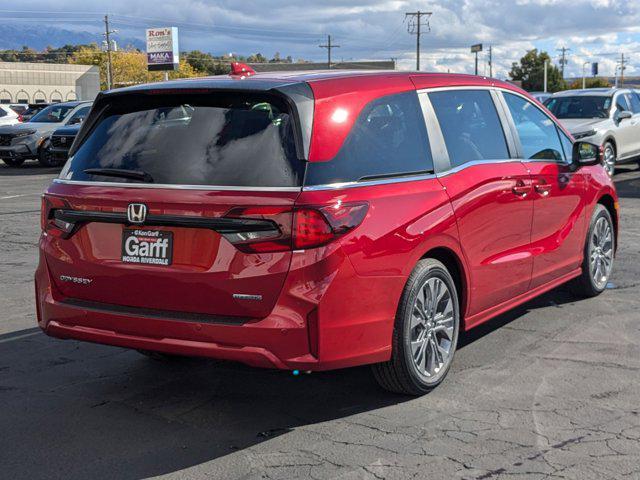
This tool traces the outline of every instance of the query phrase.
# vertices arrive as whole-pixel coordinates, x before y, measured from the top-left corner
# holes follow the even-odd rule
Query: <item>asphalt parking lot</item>
[[[449,478],[488,479],[527,478],[615,479],[640,478],[640,192],[640,172],[635,165],[619,169],[616,176],[622,211],[620,243],[610,289],[596,299],[577,300],[564,288],[557,289],[463,336],[450,377],[437,389],[423,398],[400,397],[380,391],[365,368],[294,377],[291,373],[251,369],[239,365],[196,359],[160,363],[123,349],[48,338],[35,327],[32,276],[37,261],[40,194],[57,172],[27,165],[19,170],[0,166],[0,176],[0,479],[135,479],[159,476],[167,478],[272,479],[312,478],[316,479]]]

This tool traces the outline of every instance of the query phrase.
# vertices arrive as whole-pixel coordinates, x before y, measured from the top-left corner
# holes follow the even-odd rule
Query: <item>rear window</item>
[[[425,124],[416,91],[382,97],[371,102],[362,110],[343,145],[335,158],[327,162],[312,162],[308,165],[305,185],[314,185],[363,181],[433,172],[433,166]]]
[[[73,155],[60,176],[65,179],[87,181],[140,182],[130,178],[85,173],[87,169],[114,169],[144,172],[152,183],[163,184],[256,187],[290,187],[302,185],[305,162],[297,158],[293,130],[293,119],[283,101],[275,96],[243,94],[130,95],[111,104]]]

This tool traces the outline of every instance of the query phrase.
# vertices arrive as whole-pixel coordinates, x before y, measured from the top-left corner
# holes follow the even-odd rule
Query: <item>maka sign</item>
[[[169,27],[165,28],[155,28],[146,30],[147,63],[149,71],[164,70],[177,70],[179,66],[178,31],[177,27]]]

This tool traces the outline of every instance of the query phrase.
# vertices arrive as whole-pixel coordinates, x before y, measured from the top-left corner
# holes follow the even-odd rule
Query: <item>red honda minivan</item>
[[[459,333],[570,280],[578,295],[595,296],[604,290],[611,273],[618,225],[618,201],[614,186],[600,163],[600,147],[573,140],[548,111],[516,86],[496,80],[472,76],[400,72],[329,72],[257,74],[247,71],[224,77],[191,79],[121,89],[99,94],[72,147],[67,165],[43,196],[40,260],[35,279],[39,325],[48,335],[132,348],[147,354],[201,356],[238,361],[261,367],[310,371],[373,364],[374,377],[388,390],[410,394],[423,394],[441,382],[451,366]]]

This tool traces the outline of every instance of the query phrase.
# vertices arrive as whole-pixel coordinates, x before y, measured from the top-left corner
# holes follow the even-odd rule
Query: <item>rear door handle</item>
[[[524,197],[525,196],[531,191],[531,185],[527,184],[523,181],[522,180],[518,180],[513,188],[512,186],[512,192],[516,195]]]

